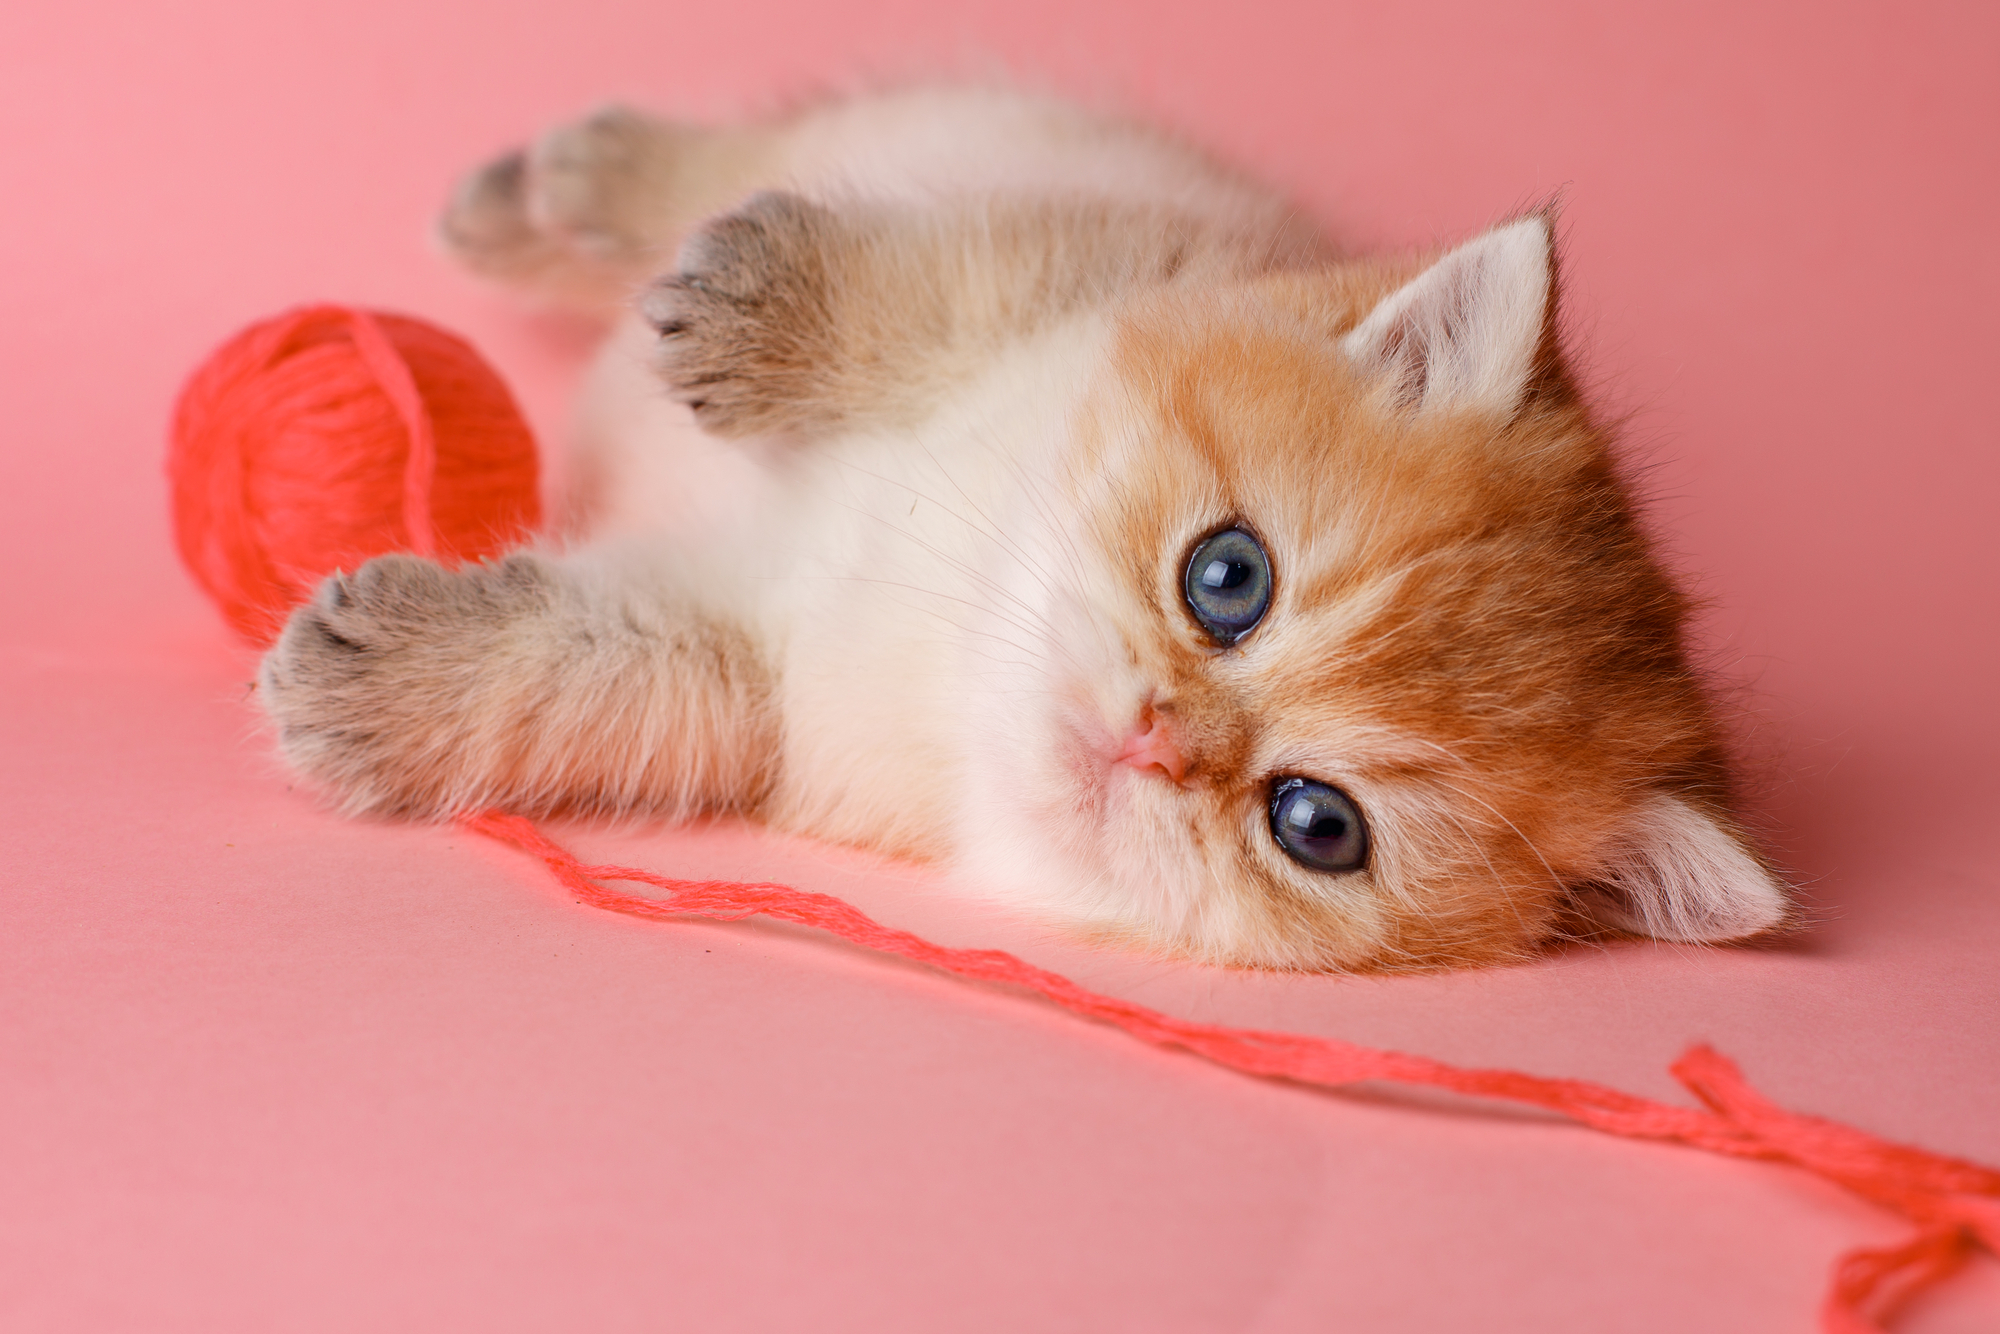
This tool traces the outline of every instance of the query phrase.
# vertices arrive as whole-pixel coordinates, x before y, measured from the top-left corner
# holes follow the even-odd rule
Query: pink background
[[[160,469],[164,418],[179,379],[238,325],[322,297],[408,309],[469,333],[520,386],[544,432],[557,432],[578,349],[428,254],[424,226],[459,168],[607,95],[708,114],[856,74],[1004,67],[1157,114],[1282,181],[1359,244],[1453,238],[1562,187],[1573,320],[1659,496],[1658,524],[1712,602],[1703,633],[1753,723],[1773,844],[1807,887],[1819,928],[1786,948],[1732,952],[1622,945],[1487,973],[1399,979],[1271,979],[1098,954],[940,901],[912,874],[735,830],[570,838],[665,871],[786,877],[956,943],[1003,943],[1092,984],[1194,1017],[1291,1028],[1677,1096],[1662,1069],[1687,1040],[1712,1039],[1779,1101],[1933,1147],[2000,1163],[2000,910],[1995,411],[2000,24],[1992,4],[1234,3],[731,4],[185,0],[173,5],[9,5],[0,17],[0,397],[9,436],[0,451],[0,847],[0,1328],[58,1330],[1806,1331],[1836,1251],[1902,1235],[1896,1223],[1804,1177],[1455,1104],[1263,1085],[986,993],[775,928],[643,925],[576,907],[521,857],[447,830],[350,824],[323,814],[273,766],[244,695],[253,664],[172,561]],[[2000,1328],[2000,1266],[1987,1259],[1908,1315],[1910,1332]]]

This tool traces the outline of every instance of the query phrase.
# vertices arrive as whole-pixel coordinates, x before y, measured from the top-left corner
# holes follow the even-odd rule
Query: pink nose
[[[1156,769],[1175,783],[1182,782],[1187,770],[1186,760],[1177,744],[1169,720],[1149,703],[1142,708],[1133,728],[1116,757],[1116,761],[1140,770]]]

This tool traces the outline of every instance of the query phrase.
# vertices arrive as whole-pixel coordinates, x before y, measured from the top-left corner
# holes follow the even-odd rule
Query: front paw
[[[533,557],[519,557],[453,572],[425,559],[396,555],[370,560],[353,574],[327,578],[311,603],[297,609],[259,669],[258,696],[277,729],[280,752],[294,769],[328,789],[347,810],[442,815],[478,799],[469,777],[479,768],[480,695],[508,626],[546,598],[546,577]]]
[[[703,428],[717,435],[737,436],[784,428],[812,408],[823,373],[832,360],[831,266],[837,255],[837,215],[792,193],[763,192],[702,228],[683,246],[678,271],[659,279],[642,298],[641,311],[660,334],[659,370],[678,400],[692,408]]]

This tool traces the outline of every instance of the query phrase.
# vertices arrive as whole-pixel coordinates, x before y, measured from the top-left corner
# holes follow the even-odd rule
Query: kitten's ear
[[[1746,937],[1789,924],[1793,911],[1785,892],[1732,829],[1680,798],[1659,793],[1642,805],[1629,826],[1627,840],[1599,872],[1596,886],[1579,898],[1585,913],[1605,926],[1662,939],[1697,942],[1716,942]]]
[[[1502,225],[1446,254],[1423,273],[1381,301],[1364,320],[1341,339],[1341,348],[1366,377],[1387,381],[1396,400],[1412,410],[1476,410],[1507,417],[1519,406],[1533,374],[1551,313],[1553,239],[1548,218],[1538,215]]]

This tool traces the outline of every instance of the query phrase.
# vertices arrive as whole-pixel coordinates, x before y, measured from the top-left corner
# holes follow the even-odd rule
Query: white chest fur
[[[909,428],[861,430],[806,445],[754,440],[723,445],[701,434],[685,410],[646,386],[636,337],[614,343],[594,384],[585,466],[601,469],[603,541],[615,548],[638,546],[694,572],[712,606],[750,629],[777,675],[784,758],[772,814],[781,821],[839,837],[933,853],[950,850],[969,741],[984,724],[981,683],[1014,672],[1040,654],[1034,610],[1018,601],[1032,531],[1065,521],[1059,474],[1067,454],[1069,413],[1101,358],[1106,322],[1089,315],[1008,350],[924,420]]]

